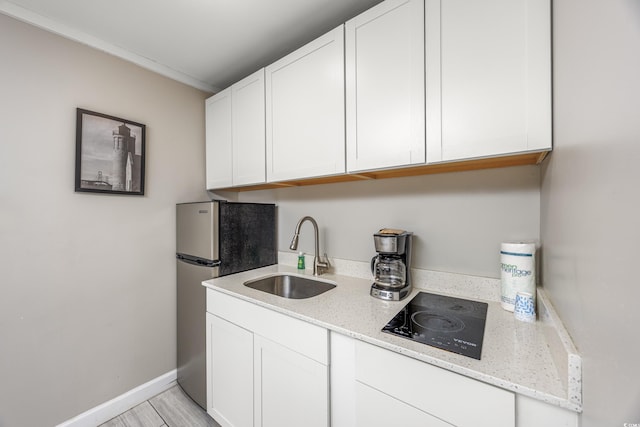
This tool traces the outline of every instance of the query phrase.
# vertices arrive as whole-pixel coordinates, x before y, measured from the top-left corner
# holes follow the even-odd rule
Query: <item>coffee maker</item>
[[[378,254],[371,259],[371,270],[374,278],[374,282],[371,288],[370,294],[374,297],[386,300],[398,301],[406,297],[411,292],[411,280],[410,270],[411,260],[412,238],[413,233],[402,230],[392,229],[381,229],[379,232],[374,234],[374,241],[375,249]]]

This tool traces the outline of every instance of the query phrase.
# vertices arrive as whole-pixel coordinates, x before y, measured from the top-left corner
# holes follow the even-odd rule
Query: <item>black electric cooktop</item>
[[[381,331],[396,335],[435,347],[480,360],[488,305],[485,303],[423,292],[419,292]]]

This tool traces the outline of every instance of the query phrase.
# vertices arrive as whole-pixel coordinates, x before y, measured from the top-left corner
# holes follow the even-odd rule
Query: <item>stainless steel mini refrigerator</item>
[[[277,263],[275,204],[238,203],[219,201],[206,202],[186,203],[176,205],[177,223],[177,249],[177,380],[185,392],[206,411],[206,291],[201,282],[213,278]]]

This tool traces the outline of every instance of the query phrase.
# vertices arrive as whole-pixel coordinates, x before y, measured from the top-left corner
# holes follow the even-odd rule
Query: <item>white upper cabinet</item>
[[[425,163],[425,151],[424,1],[420,0],[387,0],[370,9],[345,24],[347,147],[347,172],[386,168]]]
[[[534,155],[551,149],[551,0],[386,0],[206,101],[207,189],[214,189],[349,174],[357,177],[361,173],[424,165],[428,167],[408,169],[419,174],[433,164],[521,154]]]
[[[266,112],[267,182],[277,181],[345,173],[344,78],[344,31],[342,25],[276,62],[266,67]]]
[[[232,86],[232,113],[233,135],[233,186],[261,183],[266,181],[265,149],[265,93],[264,68],[249,76]]]
[[[207,99],[205,104],[206,116],[206,183],[207,189],[211,189],[227,187],[232,185],[232,119],[231,96],[231,88],[228,88]]]
[[[263,68],[210,98],[206,102],[206,160],[207,188],[211,189],[252,184],[264,183],[266,178],[265,169],[265,109],[264,70]]]
[[[550,0],[425,0],[426,32],[426,97],[427,163],[551,149],[551,107]]]

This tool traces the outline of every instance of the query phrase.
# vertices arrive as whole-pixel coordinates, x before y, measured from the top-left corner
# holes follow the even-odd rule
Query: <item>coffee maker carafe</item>
[[[403,230],[391,229],[383,229],[374,234],[374,241],[375,249],[378,254],[371,259],[371,268],[374,279],[370,294],[375,297],[386,300],[400,300],[407,296],[411,290],[410,268],[412,239],[412,233]]]

